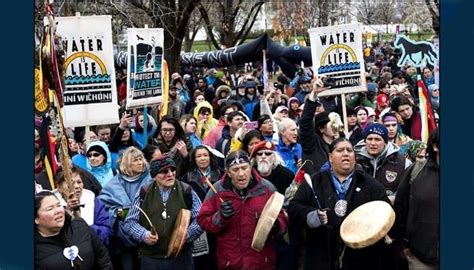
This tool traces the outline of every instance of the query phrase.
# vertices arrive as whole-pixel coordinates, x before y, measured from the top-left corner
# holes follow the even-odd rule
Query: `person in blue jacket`
[[[118,172],[103,188],[98,198],[105,204],[108,214],[112,221],[114,232],[112,239],[113,246],[110,251],[114,269],[139,269],[138,243],[129,235],[124,232],[124,222],[132,203],[133,198],[137,193],[140,187],[152,181],[144,154],[138,148],[131,146],[126,149],[119,160],[118,167]]]
[[[298,135],[297,127],[295,121],[289,118],[283,118],[278,125],[279,141],[277,145],[275,146],[276,150],[280,155],[285,163],[285,167],[290,169],[295,175],[302,162],[302,149],[301,144],[297,143]]]

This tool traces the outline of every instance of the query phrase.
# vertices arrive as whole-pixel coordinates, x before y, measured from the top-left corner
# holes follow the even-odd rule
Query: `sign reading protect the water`
[[[326,27],[314,28],[308,30],[310,36],[313,67],[315,74],[319,77],[325,77],[332,78],[333,84],[331,89],[320,93],[319,96],[336,95],[338,94],[367,91],[365,76],[365,70],[362,49],[362,24],[349,24],[347,25],[342,25]]]
[[[164,34],[162,28],[128,28],[128,54],[127,77],[127,98],[126,107],[130,108],[159,103],[162,101],[162,90],[163,52]]]
[[[63,94],[64,106],[64,123],[66,127],[72,127],[115,123],[119,122],[117,110],[117,95],[113,57],[111,16],[89,16],[57,17],[57,32],[61,38],[66,53],[64,66],[65,72],[65,89]]]

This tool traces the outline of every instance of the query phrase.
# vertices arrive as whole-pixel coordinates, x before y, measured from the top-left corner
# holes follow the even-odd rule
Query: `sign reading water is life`
[[[330,77],[334,79],[334,85],[330,90],[322,92],[319,96],[366,91],[365,71],[362,52],[362,25],[358,24],[349,24],[347,25],[342,25],[309,29],[313,67],[315,74],[319,77]]]

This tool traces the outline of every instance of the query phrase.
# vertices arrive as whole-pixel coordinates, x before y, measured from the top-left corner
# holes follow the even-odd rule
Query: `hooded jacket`
[[[142,186],[147,184],[152,181],[148,168],[142,173],[135,177],[129,177],[120,173],[120,172],[109,181],[103,188],[99,196],[98,197],[102,202],[104,204],[109,216],[114,227],[114,236],[118,237],[126,246],[133,246],[138,244],[130,235],[126,234],[123,226],[126,216],[123,216],[122,219],[118,219],[115,212],[119,209],[130,209],[134,197]]]
[[[371,156],[367,151],[366,145],[364,140],[362,140],[354,146],[354,150],[356,157],[357,163],[361,165],[365,171],[381,183],[385,187],[387,191],[391,191],[392,194],[396,193],[399,184],[405,173],[405,169],[411,165],[411,161],[407,160],[403,155],[399,153],[399,147],[390,141],[380,155],[376,157]]]
[[[208,102],[204,101],[200,103],[194,108],[194,110],[193,114],[196,119],[199,119],[199,110],[203,107],[209,108],[210,112],[210,115],[208,120],[206,124],[203,124],[199,121],[198,120],[196,132],[199,139],[203,140],[218,124],[218,121],[214,118],[212,105]]]
[[[244,197],[239,196],[232,188],[231,179],[225,174],[218,182],[214,184],[219,196],[211,191],[208,192],[204,201],[197,219],[201,227],[206,231],[217,236],[217,263],[219,269],[256,269],[263,270],[275,268],[276,255],[274,237],[269,236],[262,250],[259,253],[251,248],[251,244],[258,220],[266,203],[270,197],[276,190],[275,186],[268,181],[260,177],[256,171],[252,170],[251,178],[247,193]],[[221,215],[220,210],[220,198],[231,201],[235,212],[233,216],[228,219],[224,219]],[[283,210],[281,210],[276,221],[279,226],[279,233],[286,231],[288,221]]]
[[[91,167],[90,162],[91,161],[87,160],[87,169],[98,181],[101,185],[102,187],[105,186],[108,181],[113,177],[112,164],[111,154],[108,148],[104,142],[100,141],[95,141],[91,143],[90,143],[87,149],[87,152],[93,146],[98,146],[102,148],[107,155],[105,164],[95,167]]]

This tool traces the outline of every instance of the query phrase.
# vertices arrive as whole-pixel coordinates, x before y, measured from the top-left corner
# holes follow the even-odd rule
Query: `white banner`
[[[319,94],[319,96],[335,95],[344,93],[361,92],[367,90],[365,75],[365,70],[362,47],[362,24],[349,24],[347,25],[342,25],[316,28],[312,28],[308,30],[310,36],[313,70],[318,77],[325,77],[332,78],[333,85],[330,90],[325,91]]]
[[[65,74],[64,105],[63,110],[65,127],[89,126],[103,124],[119,123],[117,96],[112,41],[111,16],[105,15],[103,16],[91,16],[57,17],[57,32],[62,39],[65,51]]]
[[[127,98],[126,105],[127,109],[144,106],[145,105],[157,104],[161,102],[163,93],[162,88],[163,82],[162,78],[163,64],[163,46],[164,38],[163,29],[159,28],[128,28],[128,52],[127,81]]]

